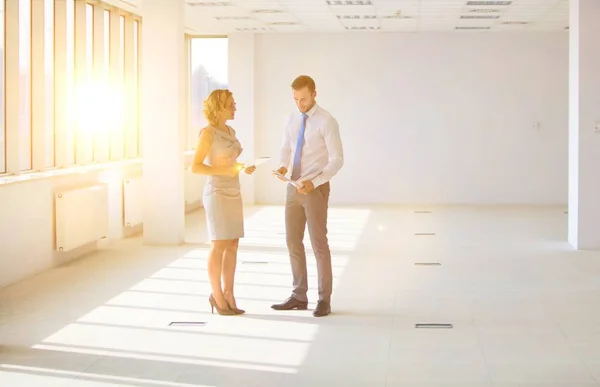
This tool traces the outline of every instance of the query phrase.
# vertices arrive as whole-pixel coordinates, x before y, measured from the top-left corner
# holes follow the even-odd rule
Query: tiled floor
[[[236,289],[239,305],[248,311],[248,315],[232,317],[210,315],[202,211],[188,217],[188,245],[175,248],[143,247],[139,238],[126,240],[98,253],[0,291],[0,386],[4,387],[223,386],[286,386],[518,387],[593,387],[600,381],[600,252],[575,252],[566,244],[566,216],[562,207],[537,207],[333,208],[330,212],[330,237],[334,258],[335,287],[331,317],[314,319],[310,311],[274,312],[268,306],[290,295],[291,277],[285,246],[282,207],[262,207],[248,209],[246,238],[241,242]],[[453,329],[415,329],[415,323],[451,323]],[[316,266],[310,258],[311,299],[316,300]],[[205,326],[169,326],[172,321],[206,322]]]

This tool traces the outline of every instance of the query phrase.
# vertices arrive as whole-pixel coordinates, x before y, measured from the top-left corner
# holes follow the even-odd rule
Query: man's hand
[[[309,193],[315,189],[314,184],[313,185],[312,181],[303,181],[302,184],[303,185],[302,188],[297,188],[297,192],[301,194],[305,194],[305,195]]]
[[[288,171],[286,167],[282,167],[275,171],[278,173],[285,176],[286,175]],[[281,179],[283,178],[278,177],[280,180],[285,181],[285,180]]]

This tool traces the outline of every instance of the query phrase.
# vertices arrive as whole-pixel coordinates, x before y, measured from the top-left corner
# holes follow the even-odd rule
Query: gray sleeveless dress
[[[203,202],[206,215],[208,235],[211,241],[236,239],[244,237],[244,226],[243,207],[240,187],[239,176],[234,177],[226,176],[216,176],[208,175],[206,181],[203,193]],[[202,130],[210,130],[214,135],[214,141],[206,156],[205,164],[218,167],[230,166],[236,162],[243,149],[232,128],[227,126],[229,133],[217,129],[210,126]]]

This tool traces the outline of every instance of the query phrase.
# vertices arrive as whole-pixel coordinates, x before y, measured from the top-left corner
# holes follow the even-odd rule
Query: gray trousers
[[[318,273],[318,279],[319,301],[330,302],[333,281],[331,255],[327,235],[327,223],[328,203],[330,192],[330,183],[325,183],[306,195],[299,194],[294,186],[288,184],[285,211],[286,237],[293,277],[293,297],[302,302],[307,302],[308,279],[305,249],[303,242],[305,230],[307,223],[311,244],[316,258]]]

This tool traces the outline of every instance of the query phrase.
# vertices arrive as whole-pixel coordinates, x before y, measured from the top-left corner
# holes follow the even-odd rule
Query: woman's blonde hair
[[[203,104],[204,107],[203,112],[209,124],[215,126],[224,110],[226,110],[228,101],[232,98],[232,93],[227,89],[216,89],[210,93],[210,94],[206,99]]]

